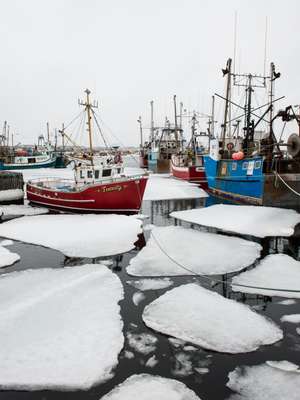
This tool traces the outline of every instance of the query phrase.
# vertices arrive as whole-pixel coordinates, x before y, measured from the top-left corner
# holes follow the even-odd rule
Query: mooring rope
[[[300,193],[299,193],[296,191],[284,181],[284,179],[277,173],[279,172],[273,171],[273,173],[274,173],[276,177],[278,177],[285,186],[292,192],[296,195],[300,197]]]
[[[300,290],[294,289],[271,288],[239,284],[230,282],[220,279],[210,278],[209,276],[202,274],[200,274],[185,266],[176,260],[166,252],[160,244],[156,237],[154,235],[152,230],[150,236],[151,237],[152,237],[161,251],[175,264],[181,268],[191,273],[196,276],[203,278],[213,283],[217,282],[218,283],[222,283],[228,284],[228,283],[232,286],[242,287],[251,289],[264,290],[272,291],[285,292],[300,293]]]

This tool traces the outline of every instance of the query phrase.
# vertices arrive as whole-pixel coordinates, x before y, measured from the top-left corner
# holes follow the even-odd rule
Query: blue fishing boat
[[[229,59],[223,72],[227,77],[226,97],[219,96],[225,100],[225,111],[220,138],[215,138],[210,141],[210,154],[203,156],[209,191],[216,196],[232,200],[238,203],[258,205],[287,207],[300,208],[300,135],[295,133],[290,136],[286,143],[277,140],[273,128],[274,120],[281,118],[284,123],[295,120],[300,128],[300,120],[293,107],[289,106],[273,115],[273,103],[279,99],[273,100],[274,82],[281,75],[275,72],[275,67],[272,62],[270,76],[265,76],[249,74],[232,74],[231,69],[231,60]],[[245,105],[241,107],[245,121],[242,135],[236,130],[231,134],[228,127],[234,120],[229,118],[229,110],[230,104],[240,107],[230,99],[231,85],[232,78],[234,84],[245,87],[246,98]],[[267,104],[261,107],[252,108],[252,95],[255,88],[265,88],[268,81],[270,98]],[[267,122],[268,130],[258,132],[257,127],[262,121]],[[257,115],[257,109],[267,108],[261,115]],[[237,129],[240,122],[236,125]],[[241,118],[240,114],[237,118]]]

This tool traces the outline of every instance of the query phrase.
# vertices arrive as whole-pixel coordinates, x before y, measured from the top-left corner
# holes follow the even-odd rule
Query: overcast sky
[[[237,50],[236,65],[238,71],[263,73],[265,20],[268,16],[268,34],[267,63],[274,61],[282,76],[277,85],[276,94],[286,96],[285,102],[295,104],[300,103],[299,50],[300,1],[294,0],[281,1],[188,0],[1,0],[1,13],[0,36],[1,40],[0,97],[0,124],[6,119],[17,136],[15,140],[27,143],[34,142],[38,135],[46,132],[46,121],[50,122],[50,128],[59,127],[62,122],[68,123],[80,110],[76,100],[83,95],[83,91],[87,86],[92,92],[92,97],[99,101],[99,112],[104,122],[125,145],[138,144],[138,132],[137,117],[141,114],[144,125],[149,126],[150,112],[149,101],[154,100],[156,124],[162,124],[165,116],[173,117],[172,97],[175,93],[179,101],[183,101],[185,108],[209,113],[211,96],[215,91],[223,93],[224,85],[221,70],[228,57],[233,57],[234,39],[234,13],[237,12]]]

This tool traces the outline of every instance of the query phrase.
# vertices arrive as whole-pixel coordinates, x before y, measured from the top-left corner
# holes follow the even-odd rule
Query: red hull
[[[71,212],[81,212],[102,213],[106,212],[123,213],[137,213],[140,209],[148,177],[144,177],[134,178],[106,184],[103,183],[99,184],[87,185],[80,190],[76,191],[65,191],[46,188],[32,182],[27,183],[27,198],[32,203],[54,209]]]
[[[201,185],[202,188],[207,189],[208,187],[205,171],[204,167],[198,166],[186,166],[188,167],[180,166],[175,166],[171,161],[171,174],[176,178],[186,180],[193,183],[197,183]]]

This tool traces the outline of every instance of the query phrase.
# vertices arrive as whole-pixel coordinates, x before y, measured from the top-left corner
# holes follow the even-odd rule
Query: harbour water
[[[20,400],[31,399],[35,400],[88,399],[95,400],[100,398],[131,375],[145,373],[176,379],[184,383],[203,400],[213,399],[218,400],[228,399],[233,393],[226,385],[228,374],[238,366],[260,364],[270,360],[286,360],[298,364],[300,359],[300,335],[296,333],[294,324],[280,322],[281,315],[299,313],[300,301],[296,300],[294,304],[287,305],[279,304],[283,298],[233,292],[226,281],[235,274],[219,276],[202,277],[198,276],[185,276],[185,270],[181,276],[170,277],[174,283],[173,287],[192,282],[198,282],[203,286],[217,292],[223,296],[247,304],[259,313],[271,319],[283,329],[284,339],[272,345],[262,346],[256,351],[242,354],[228,354],[205,350],[197,346],[170,341],[168,336],[151,330],[142,321],[143,308],[169,289],[149,290],[143,292],[144,296],[136,306],[132,299],[136,289],[127,282],[140,279],[128,276],[126,267],[132,257],[136,256],[149,238],[151,230],[147,230],[147,225],[165,226],[174,224],[174,219],[169,217],[169,212],[199,207],[204,207],[213,203],[214,199],[204,199],[156,201],[145,201],[141,213],[150,217],[144,221],[145,230],[135,249],[129,252],[112,258],[113,264],[109,267],[120,279],[124,288],[124,299],[120,303],[124,329],[125,345],[119,356],[119,362],[112,379],[87,391],[54,391],[50,390],[36,391],[0,391],[0,400]],[[12,266],[0,270],[1,274],[29,269],[44,268],[60,268],[90,263],[100,263],[102,259],[74,259],[65,257],[57,251],[38,246],[15,241],[10,250],[20,255],[21,259]],[[279,252],[288,254],[297,259],[299,258],[300,241],[298,237],[277,240],[273,238],[259,239],[247,236],[246,239],[258,242],[264,247],[260,257]],[[146,354],[138,351],[131,346],[128,339],[127,333],[135,335],[149,334],[157,339],[154,350]],[[157,363],[151,366],[146,362],[155,354]],[[202,252],[200,242],[197,251]],[[192,229],[203,229],[194,225]],[[219,278],[224,283],[216,283]],[[190,224],[181,223],[185,226],[190,226]]]

